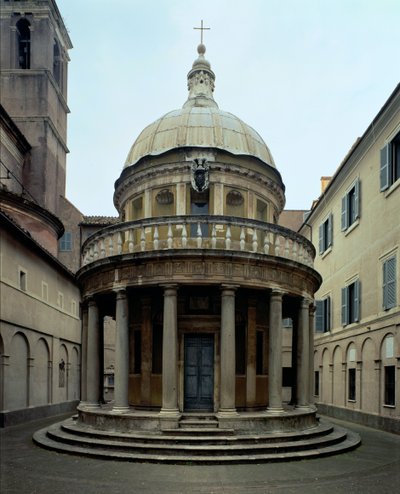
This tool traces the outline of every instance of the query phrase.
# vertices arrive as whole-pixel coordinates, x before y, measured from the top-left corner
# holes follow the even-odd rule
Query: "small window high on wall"
[[[17,29],[18,41],[18,65],[20,69],[29,69],[31,60],[30,59],[30,41],[31,43],[30,34],[30,24],[28,20],[23,18],[18,21],[16,25]]]
[[[53,51],[53,74],[54,78],[61,88],[62,74],[61,54],[60,49],[57,40],[54,40]]]

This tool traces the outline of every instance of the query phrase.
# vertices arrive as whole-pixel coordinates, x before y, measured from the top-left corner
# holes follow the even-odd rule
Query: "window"
[[[319,226],[319,253],[322,254],[330,247],[332,246],[333,236],[333,216],[331,213],[328,218]]]
[[[320,385],[319,382],[320,374],[319,376],[319,371],[314,371],[314,394],[315,396],[319,396],[319,389]]]
[[[331,330],[331,300],[329,296],[323,299],[316,301],[316,307],[315,328],[315,332],[319,332],[323,333]]]
[[[42,281],[42,298],[44,301],[48,301],[48,284],[46,282]]]
[[[256,207],[256,219],[259,220],[264,221],[268,221],[268,208],[266,203],[258,199],[257,198]]]
[[[16,25],[18,38],[18,67],[21,69],[30,69],[30,24],[28,20],[23,18],[18,21]]]
[[[383,309],[387,310],[396,306],[396,300],[397,296],[396,291],[396,258],[395,256],[386,260],[383,264]]]
[[[59,241],[59,250],[62,251],[72,251],[72,233],[70,232],[65,232],[64,234]]]
[[[53,75],[56,81],[61,88],[62,74],[62,70],[61,55],[59,46],[58,42],[54,38],[53,51]]]
[[[395,182],[400,178],[400,134],[399,132],[391,142],[387,143],[380,153],[380,190],[383,191],[387,189]]]
[[[62,310],[64,307],[64,297],[63,293],[59,292],[58,293],[58,305]]]
[[[395,365],[390,366],[385,366],[384,369],[385,370],[384,377],[385,380],[384,385],[384,405],[395,406]]]
[[[355,401],[356,399],[356,370],[355,368],[351,368],[349,369],[348,370],[348,400]]]
[[[342,199],[341,226],[341,230],[344,231],[348,229],[351,225],[355,223],[360,216],[360,181],[358,178],[353,185],[347,193]]]
[[[291,318],[286,318],[282,319],[282,328],[286,328],[291,329],[293,328],[293,322]]]
[[[27,275],[25,271],[21,270],[19,272],[19,286],[20,290],[25,291],[27,290]]]
[[[361,281],[357,280],[342,289],[342,325],[344,326],[359,321],[360,315],[360,282]]]

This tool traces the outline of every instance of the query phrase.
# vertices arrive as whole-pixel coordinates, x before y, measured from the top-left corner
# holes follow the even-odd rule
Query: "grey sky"
[[[221,109],[235,114],[259,132],[269,147],[286,186],[286,209],[308,209],[320,191],[320,176],[332,175],[357,137],[361,135],[382,106],[400,79],[400,2],[396,0],[201,0],[56,0],[75,47],[70,51],[69,84],[69,115],[67,197],[85,214],[117,215],[112,200],[115,181],[119,176],[131,145],[143,128],[169,111],[181,107],[187,98],[186,75],[196,57],[200,34],[192,28],[202,20],[211,30],[205,32],[206,55],[216,75],[215,99]]]

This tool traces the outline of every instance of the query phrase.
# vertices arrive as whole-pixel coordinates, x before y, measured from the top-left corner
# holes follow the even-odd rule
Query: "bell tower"
[[[20,175],[24,186],[39,205],[60,216],[59,197],[65,195],[67,140],[67,116],[69,112],[67,104],[67,90],[68,50],[73,47],[55,0],[0,0],[1,64],[1,104],[32,146],[30,161],[25,163]]]

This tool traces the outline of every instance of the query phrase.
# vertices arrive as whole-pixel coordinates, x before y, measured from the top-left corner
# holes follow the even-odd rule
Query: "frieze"
[[[216,260],[214,259],[198,260],[190,258],[183,260],[161,262],[162,260],[143,261],[139,264],[132,264],[119,267],[119,279],[128,286],[153,285],[165,281],[177,283],[195,283],[202,280],[212,283],[214,278],[216,284],[233,280],[241,286],[266,287],[273,285],[281,287],[285,292],[297,294],[306,293],[312,296],[317,284],[313,276],[306,272],[287,269],[279,263],[261,262],[251,263],[238,259],[236,263],[232,258]],[[84,295],[112,290],[114,279],[115,268],[102,272],[97,272],[91,276],[88,272],[83,282]]]
[[[173,274],[186,274],[187,272],[187,267],[185,262],[174,262],[173,265]]]

